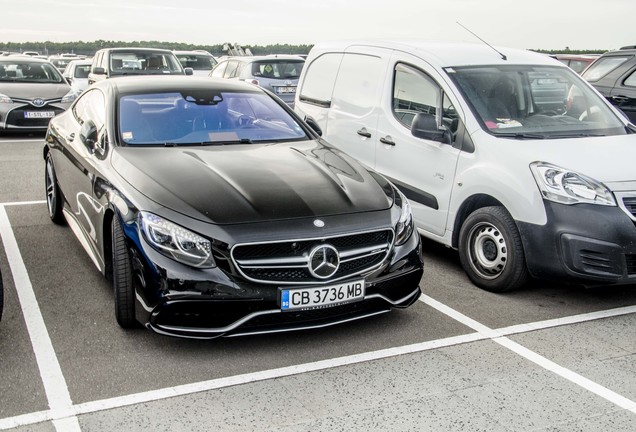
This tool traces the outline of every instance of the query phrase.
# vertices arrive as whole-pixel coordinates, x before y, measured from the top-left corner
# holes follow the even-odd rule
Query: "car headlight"
[[[583,203],[611,206],[616,206],[616,202],[611,192],[601,183],[591,178],[579,173],[572,171],[544,162],[534,162],[529,165],[543,197],[548,200],[569,205]]]
[[[74,101],[79,96],[80,92],[80,91],[75,90],[71,90],[61,99],[61,103],[69,103]]]
[[[13,102],[11,98],[3,94],[0,94],[0,103],[12,104]]]
[[[401,207],[400,217],[395,227],[396,237],[395,245],[398,246],[404,244],[409,238],[413,231],[413,224],[411,208],[407,198],[395,187],[396,194],[395,195],[395,204]]]
[[[158,251],[164,255],[181,263],[198,268],[210,268],[216,266],[211,251],[211,242],[203,237],[178,225],[151,213],[145,212],[140,212],[139,217],[139,224],[146,240]]]

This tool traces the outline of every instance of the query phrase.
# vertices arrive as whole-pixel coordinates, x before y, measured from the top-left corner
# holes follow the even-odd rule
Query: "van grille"
[[[339,280],[366,272],[377,267],[384,261],[391,249],[393,241],[393,230],[382,230],[351,235],[312,239],[300,239],[278,242],[236,245],[231,252],[232,260],[243,276],[252,281],[275,284],[322,284],[326,282]],[[326,279],[320,279],[312,275],[310,271],[309,253],[319,245],[330,245],[338,251],[340,260],[338,270],[330,277]]]

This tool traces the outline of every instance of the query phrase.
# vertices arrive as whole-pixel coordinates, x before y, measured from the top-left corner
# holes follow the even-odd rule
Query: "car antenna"
[[[457,21],[456,23],[481,41],[496,52],[501,56],[503,60],[507,60],[507,56],[502,53],[495,48],[466,27],[459,22]]]

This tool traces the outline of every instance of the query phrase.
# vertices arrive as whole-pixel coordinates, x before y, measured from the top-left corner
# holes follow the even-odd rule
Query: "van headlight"
[[[176,224],[151,213],[145,212],[139,212],[139,225],[144,235],[144,237],[157,251],[170,258],[187,265],[199,268],[210,268],[216,266],[211,251],[211,242],[203,237]]]
[[[399,246],[405,243],[409,238],[413,231],[413,222],[411,208],[408,199],[396,188],[394,188],[396,193],[395,196],[395,205],[398,205],[401,209],[400,217],[395,227],[396,237],[395,245]]]
[[[616,206],[616,202],[612,193],[601,183],[591,178],[579,173],[545,162],[534,162],[530,164],[530,168],[543,197],[548,200],[568,205],[584,203],[608,206]]]

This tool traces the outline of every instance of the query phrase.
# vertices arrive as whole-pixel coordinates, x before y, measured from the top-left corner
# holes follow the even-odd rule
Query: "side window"
[[[354,116],[362,116],[370,113],[377,104],[377,93],[380,86],[384,71],[382,60],[378,57],[368,55],[354,54],[347,53],[343,57],[337,77],[332,98],[332,107],[342,109]]]
[[[630,75],[624,82],[624,84],[625,86],[636,87],[636,71],[635,71],[630,74]]]
[[[235,76],[237,70],[239,65],[238,61],[228,61],[228,63],[227,67],[223,76],[225,78],[231,78]]]
[[[299,96],[300,100],[325,106],[329,106],[330,104],[336,78],[343,54],[339,53],[327,53],[318,57],[310,64],[305,66],[306,68],[304,80]]]
[[[437,107],[440,106],[441,89],[434,80],[424,73],[412,67],[403,64],[399,64],[395,67],[394,74],[392,109],[394,116],[406,127],[410,129],[411,125],[416,114],[421,113],[433,114],[437,116]]]
[[[91,119],[96,125],[99,131],[104,124],[105,120],[105,100],[101,91],[94,89],[83,93],[73,107],[73,113],[78,123],[83,124],[86,120]]]
[[[226,69],[228,62],[222,62],[218,64],[218,66],[213,69],[210,76],[215,77],[222,78]]]
[[[599,58],[584,72],[583,77],[588,81],[592,82],[597,81],[604,76],[615,69],[631,57],[625,56],[613,56],[611,57]]]

